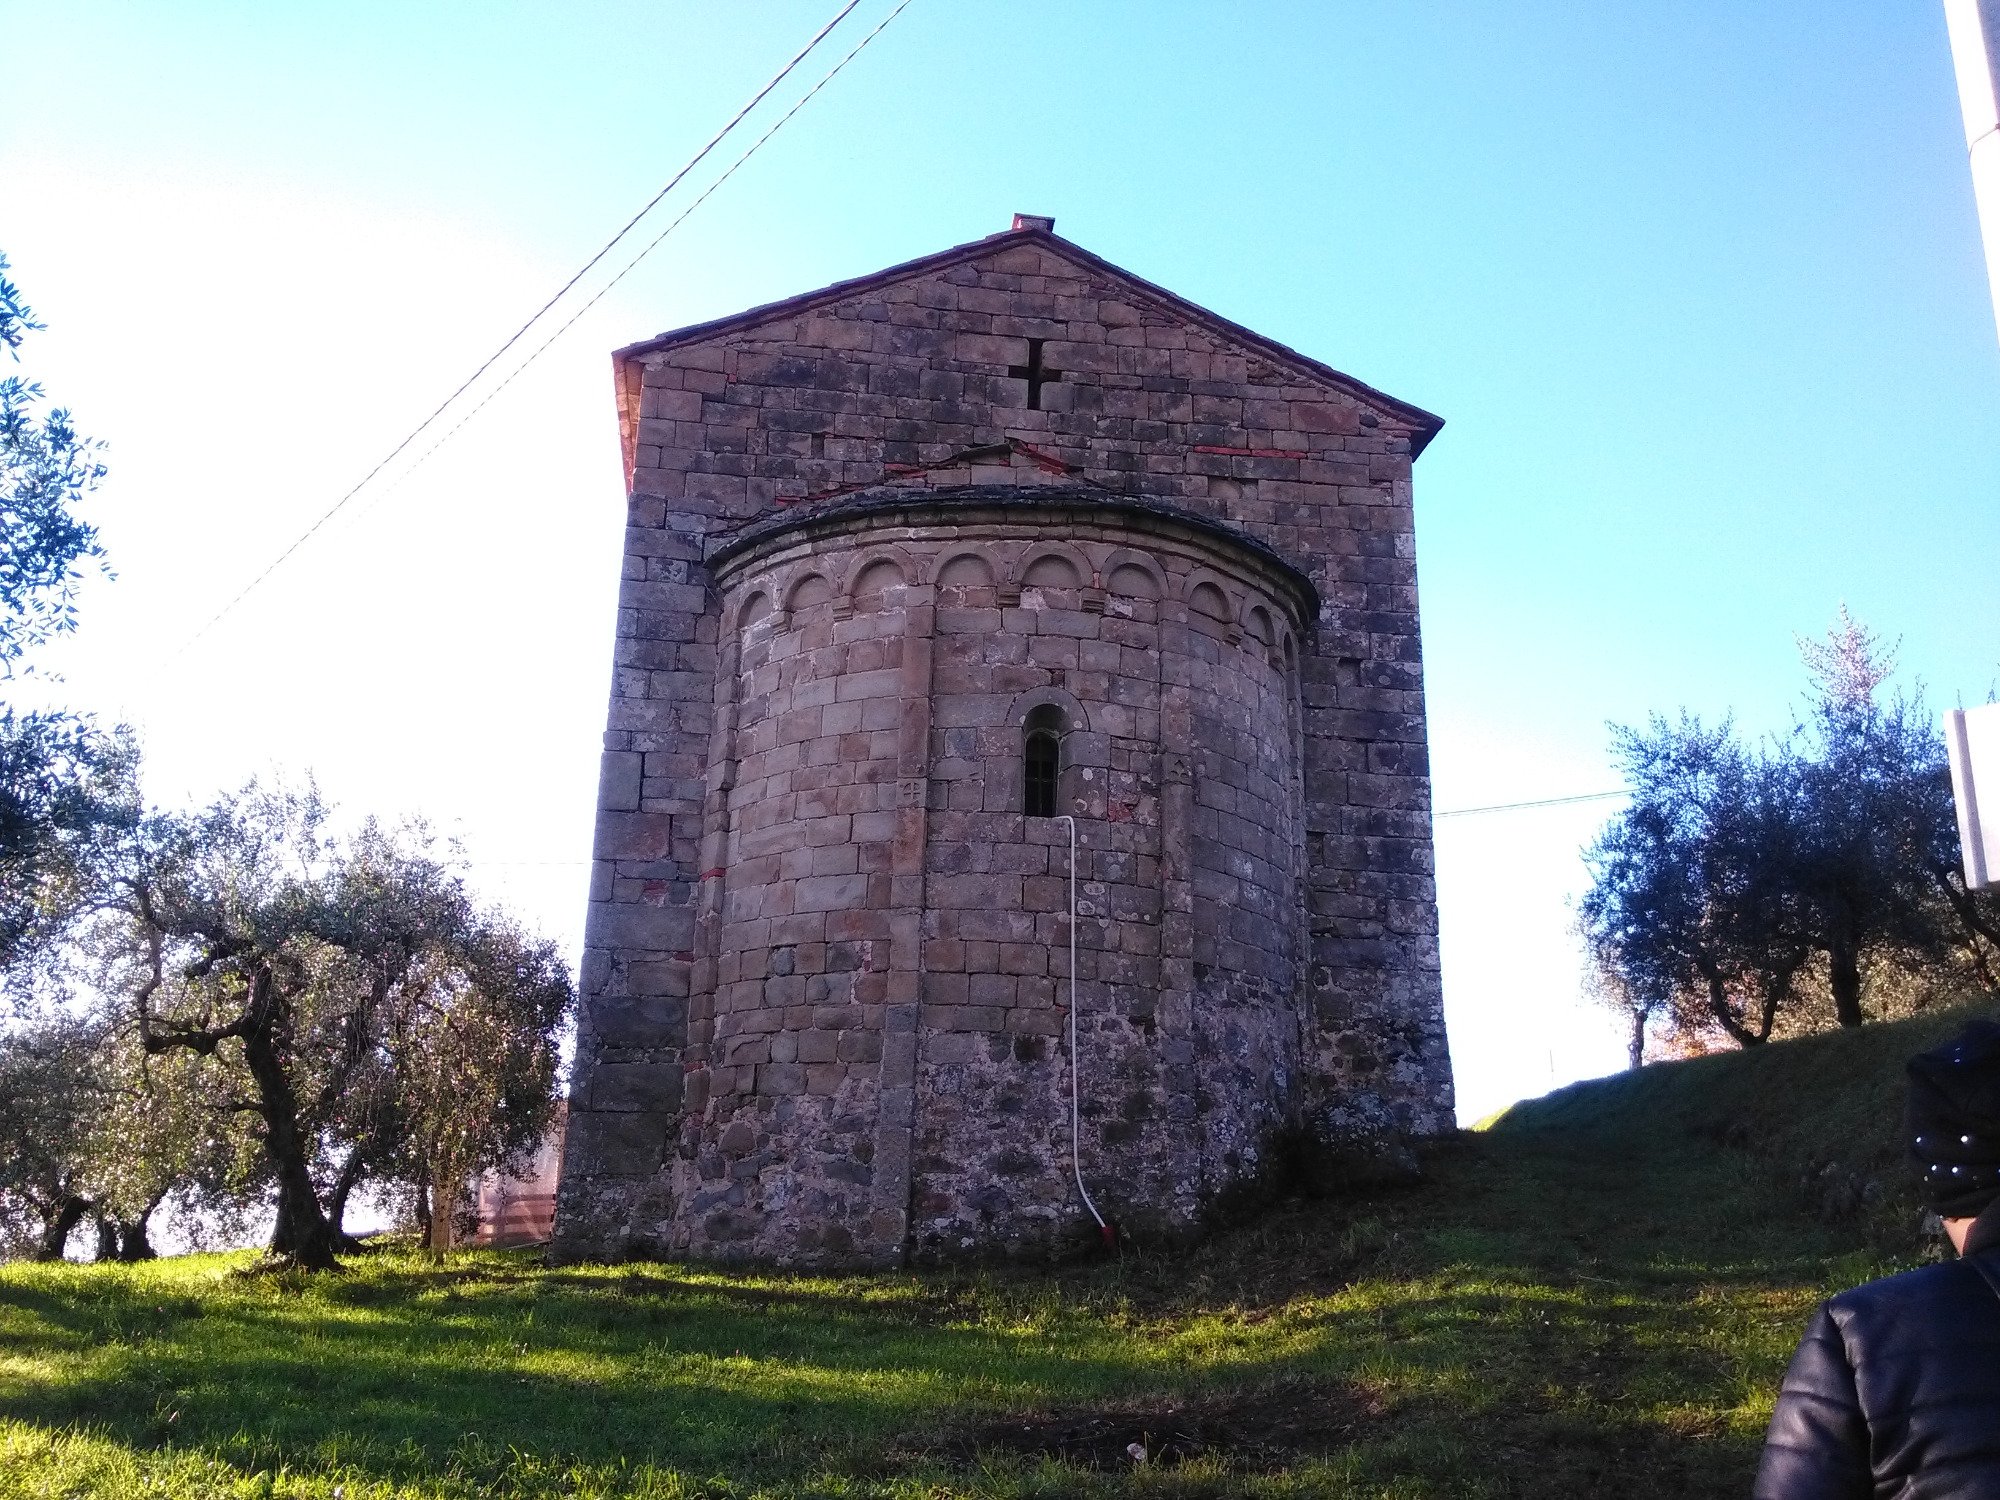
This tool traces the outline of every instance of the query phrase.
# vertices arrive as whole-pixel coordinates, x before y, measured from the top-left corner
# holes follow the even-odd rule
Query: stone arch
[[[991,558],[984,549],[971,548],[954,551],[941,562],[933,576],[938,587],[990,587],[995,584],[998,574]]]
[[[845,593],[848,600],[857,601],[866,595],[879,594],[890,588],[910,583],[914,572],[904,548],[896,547],[874,552],[857,561],[850,573]]]
[[[1168,590],[1163,572],[1154,560],[1142,553],[1128,549],[1118,549],[1106,557],[1100,571],[1107,592],[1114,595],[1157,601],[1168,596]]]
[[[1277,648],[1277,632],[1270,613],[1260,604],[1253,604],[1248,609],[1244,622],[1246,632],[1274,654]]]
[[[1236,625],[1237,608],[1229,590],[1213,575],[1201,572],[1191,576],[1186,586],[1185,601],[1191,617],[1203,617],[1223,626]]]
[[[1035,544],[1024,553],[1017,565],[1012,581],[1023,587],[1081,588],[1090,585],[1094,571],[1078,549],[1067,544],[1043,542]]]
[[[776,603],[768,590],[760,586],[751,590],[737,610],[736,624],[738,631],[746,631],[776,613]]]
[[[807,571],[791,583],[784,597],[784,608],[788,614],[829,601],[834,597],[835,590],[823,573],[816,571]]]
[[[1031,712],[1038,708],[1050,706],[1060,709],[1065,718],[1069,732],[1089,732],[1088,714],[1082,702],[1066,690],[1054,687],[1043,687],[1029,690],[1017,696],[1010,705],[1008,723],[1018,729],[1024,727]]]

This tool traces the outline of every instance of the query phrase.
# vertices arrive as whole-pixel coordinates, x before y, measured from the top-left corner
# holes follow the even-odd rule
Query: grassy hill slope
[[[1903,1064],[1910,1055],[1943,1042],[1983,1009],[1977,1005],[1935,1012],[1914,1019],[1678,1062],[1572,1086],[1512,1107],[1488,1126],[1506,1137],[1551,1131],[1607,1141],[1654,1133],[1748,1152],[1795,1190],[1801,1202],[1824,1220],[1857,1222],[1880,1249],[1906,1253],[1917,1248],[1921,1211],[1902,1140]]]
[[[1065,1268],[819,1278],[657,1266],[548,1271],[523,1254],[469,1254],[441,1267],[395,1251],[357,1258],[345,1275],[315,1280],[238,1277],[242,1257],[195,1257],[141,1267],[0,1267],[0,1498],[59,1495],[396,1497],[525,1496],[1162,1496],[1742,1496],[1780,1371],[1816,1298],[1914,1256],[1913,1215],[1894,1184],[1901,1057],[1957,1024],[1953,1016],[1678,1065],[1562,1091],[1440,1149],[1424,1186],[1360,1202],[1292,1202],[1195,1250]]]

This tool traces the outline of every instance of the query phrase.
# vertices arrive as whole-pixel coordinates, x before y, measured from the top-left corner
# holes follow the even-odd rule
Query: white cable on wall
[[[1074,1179],[1083,1202],[1102,1232],[1108,1236],[1111,1228],[1096,1206],[1084,1183],[1080,1165],[1080,1058],[1077,1028],[1077,835],[1075,819],[1070,815],[1058,814],[1068,826],[1069,840],[1069,986],[1068,1029],[1070,1060],[1070,1085],[1072,1162]]]

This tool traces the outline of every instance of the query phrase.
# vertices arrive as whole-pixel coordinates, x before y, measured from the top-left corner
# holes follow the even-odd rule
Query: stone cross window
[[[1028,409],[1041,410],[1041,393],[1044,385],[1061,381],[1063,372],[1045,366],[1043,357],[1044,339],[1032,338],[1028,340],[1028,359],[1026,364],[1009,366],[1008,373],[1010,377],[1028,381]]]
[[[1061,739],[1065,727],[1062,709],[1052,705],[1041,705],[1030,711],[1024,724],[1023,751],[1024,784],[1023,809],[1028,817],[1052,817],[1057,815],[1057,794]]]

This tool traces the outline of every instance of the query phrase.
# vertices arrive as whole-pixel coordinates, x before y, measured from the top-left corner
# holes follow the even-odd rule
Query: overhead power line
[[[409,465],[396,481],[399,485],[475,418],[631,272],[813,98],[887,28],[913,0],[901,0],[887,16],[828,71],[643,248],[516,367],[482,396],[478,402]],[[361,513],[368,514],[394,489],[394,485]]]
[[[1437,819],[1567,805],[1627,797],[1631,794],[1623,789],[1601,792],[1437,811],[1432,816]]]
[[[840,10],[697,151],[640,210],[445,399],[174,652],[177,657],[200,640],[292,556],[421,435],[523,337],[663,199],[856,8],[861,0],[847,0]]]
[[[1629,797],[1627,789],[1437,811],[1434,818],[1441,818],[1534,809]],[[586,865],[588,860],[551,860],[534,860],[474,861],[475,865],[488,868],[543,867],[570,867]]]

